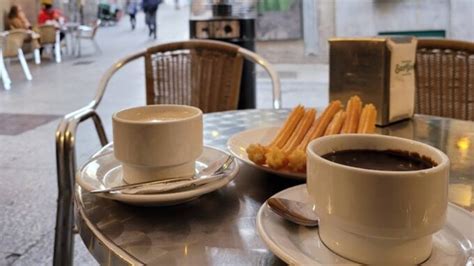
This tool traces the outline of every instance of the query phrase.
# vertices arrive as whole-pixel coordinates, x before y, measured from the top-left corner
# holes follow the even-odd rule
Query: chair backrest
[[[416,62],[416,113],[441,116],[467,120],[474,120],[474,43],[470,42],[440,39],[418,39]]]
[[[40,40],[41,44],[54,44],[56,41],[56,32],[57,30],[55,26],[53,25],[42,25],[38,27],[38,32],[40,35]]]
[[[5,41],[4,43],[5,47],[3,47],[3,56],[6,57],[16,57],[18,54],[18,50],[22,48],[24,41],[27,37],[29,33],[25,30],[19,29],[15,29],[17,30],[11,30],[6,33],[5,37]]]
[[[237,109],[244,57],[238,51],[238,46],[216,41],[190,40],[188,41],[178,42],[159,45],[147,49],[145,56],[146,86],[147,94],[147,104],[164,104],[169,103],[190,105],[201,108],[205,112],[213,112]]]

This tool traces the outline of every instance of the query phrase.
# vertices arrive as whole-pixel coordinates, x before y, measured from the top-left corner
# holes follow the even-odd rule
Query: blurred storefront
[[[328,38],[342,36],[347,37],[388,35],[411,35],[422,37],[448,38],[472,41],[474,40],[474,28],[466,25],[474,25],[474,1],[452,0],[419,1],[405,0],[394,0],[390,1],[370,0],[363,1],[341,0],[328,1],[324,0],[260,0],[258,6],[259,16],[257,20],[257,39],[261,41],[280,41],[269,44],[264,42],[256,46],[258,50],[268,57],[286,52],[288,59],[299,59],[306,62],[308,57],[313,57],[319,62],[328,62]]]
[[[456,0],[437,0],[429,1],[395,0],[388,1],[374,0],[355,1],[350,0],[258,0],[257,9],[258,14],[256,22],[257,51],[263,56],[269,58],[277,58],[274,62],[285,63],[316,63],[328,61],[328,37],[346,37],[407,34],[422,37],[436,37],[474,41],[474,35],[474,5],[474,1]],[[99,4],[105,4],[123,9],[126,0],[55,0],[55,6],[62,9],[68,20],[89,23],[97,18]],[[0,0],[0,31],[5,29],[6,15],[11,5],[15,3],[22,6],[29,20],[34,23],[40,7],[40,0]],[[180,5],[192,4],[195,0],[179,0]],[[164,0],[164,4],[174,5],[174,0]],[[182,17],[186,22],[190,17]],[[231,2],[243,0],[227,0]]]
[[[301,22],[302,15],[301,10],[302,0],[260,0],[257,5],[258,13],[258,18],[256,26],[257,30],[257,39],[262,41],[267,40],[281,40],[300,39],[303,37],[302,26],[302,20]]]

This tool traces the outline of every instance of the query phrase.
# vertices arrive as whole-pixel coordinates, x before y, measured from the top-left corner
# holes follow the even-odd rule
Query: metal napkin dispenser
[[[364,103],[373,103],[378,111],[376,123],[381,127],[397,121],[412,117],[414,112],[415,102],[415,75],[414,66],[416,54],[416,39],[412,37],[381,37],[379,38],[335,38],[329,40],[330,48],[329,64],[330,74],[329,92],[331,101],[338,99],[345,103],[353,95],[359,95]]]

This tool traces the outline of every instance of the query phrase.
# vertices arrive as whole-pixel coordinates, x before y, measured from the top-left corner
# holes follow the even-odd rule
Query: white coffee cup
[[[114,150],[115,157],[122,163],[124,177],[124,181],[128,183],[134,183],[180,177],[188,177],[193,175],[195,170],[195,161],[201,154],[203,150],[203,132],[202,111],[195,107],[180,105],[149,105],[122,110],[113,115],[113,128]]]
[[[415,141],[395,137],[378,135],[347,134],[322,137],[311,142],[307,149],[307,189],[316,207],[316,211],[320,218],[319,229],[320,238],[326,246],[341,256],[360,263],[384,265],[391,264],[395,265],[418,264],[424,261],[430,256],[432,248],[432,234],[441,229],[446,219],[448,183],[449,177],[449,159],[444,153],[428,145]],[[336,151],[356,149],[383,150],[399,150],[413,152],[430,158],[438,165],[428,169],[413,171],[385,171],[357,168],[329,161],[320,156]]]

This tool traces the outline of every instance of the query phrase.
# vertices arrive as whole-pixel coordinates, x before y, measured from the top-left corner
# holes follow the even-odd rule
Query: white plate
[[[250,144],[254,144],[258,143],[266,145],[275,137],[280,127],[265,127],[263,128],[257,128],[244,131],[238,133],[229,138],[227,145],[228,149],[233,155],[241,160],[247,164],[258,168],[270,173],[289,178],[300,180],[306,180],[306,174],[302,173],[292,172],[288,170],[278,170],[272,169],[268,167],[256,164],[249,159],[247,155],[246,149]]]
[[[320,240],[317,227],[310,228],[296,225],[284,220],[270,210],[266,202],[265,202],[260,209],[257,215],[257,228],[259,235],[273,253],[288,264],[294,265],[356,264],[337,255],[327,248]],[[450,203],[448,206],[448,216],[446,225],[438,232],[433,235],[433,249],[432,254],[428,260],[422,265],[473,265],[474,261],[474,215]],[[295,200],[303,202],[310,202],[305,183],[282,191],[272,196]]]
[[[181,191],[167,193],[153,194],[96,194],[99,196],[123,202],[134,205],[159,206],[178,204],[192,200],[204,194],[209,193],[226,185],[235,177],[238,172],[238,165],[235,160],[226,171],[226,176],[223,178],[211,183]],[[103,149],[110,149],[93,158],[82,167],[78,173],[77,182],[81,187],[88,191],[113,187],[125,184],[122,179],[122,168],[120,163],[115,157],[113,151],[109,146]],[[215,148],[205,146],[202,155],[196,160],[196,171],[206,168],[211,163],[229,155],[227,153]]]

